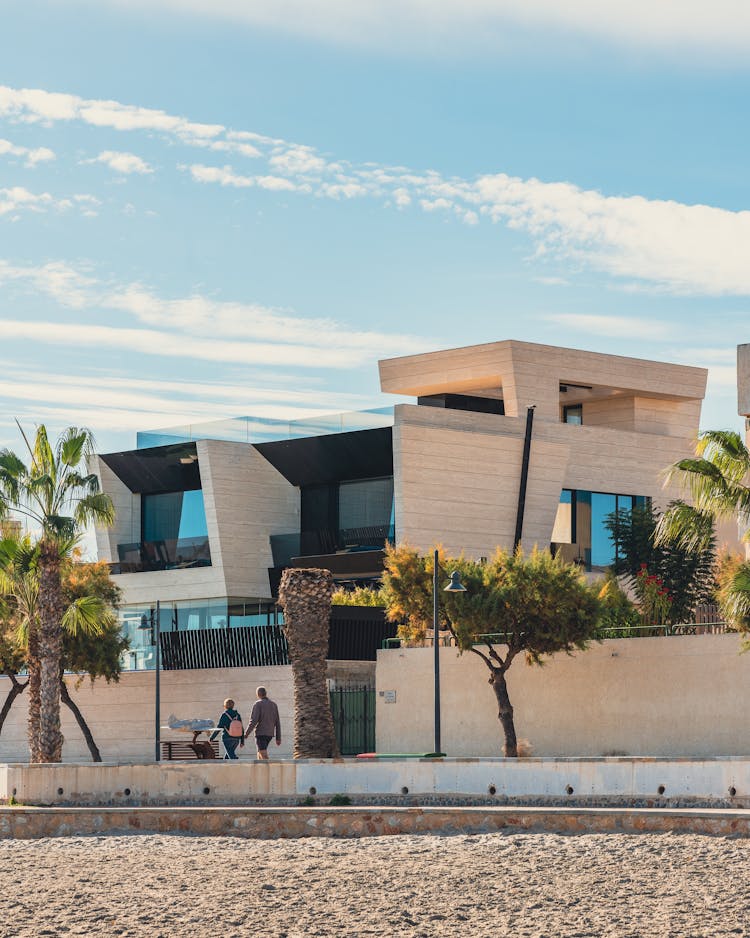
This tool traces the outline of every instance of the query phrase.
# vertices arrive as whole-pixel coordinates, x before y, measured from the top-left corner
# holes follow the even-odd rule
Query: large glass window
[[[155,569],[206,565],[210,564],[207,525],[202,491],[198,489],[189,491],[143,495],[141,500],[143,553],[145,563]]]
[[[583,421],[583,407],[581,403],[576,405],[567,405],[563,407],[563,422],[569,424],[582,425]]]
[[[590,570],[608,567],[616,560],[615,547],[606,525],[607,518],[617,511],[631,510],[636,505],[645,503],[646,497],[575,490],[562,490],[551,539],[554,547],[566,560],[580,563]]]
[[[339,528],[344,530],[355,528],[390,525],[393,501],[393,477],[341,483],[339,489]]]
[[[201,630],[217,630],[283,624],[283,615],[274,602],[266,599],[205,599],[192,601],[162,602],[160,609],[160,629],[163,634]],[[129,641],[129,650],[123,655],[122,662],[124,670],[152,670],[155,666],[155,645],[156,605],[152,604],[120,607],[119,614],[122,631]]]

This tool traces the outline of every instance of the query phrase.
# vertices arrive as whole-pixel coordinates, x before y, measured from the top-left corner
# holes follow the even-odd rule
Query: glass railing
[[[323,529],[270,536],[274,567],[287,566],[295,557],[317,556],[371,550],[382,550],[388,542],[393,542],[395,538],[395,530],[393,525],[375,525],[344,529]]]
[[[109,565],[113,574],[135,573],[208,566],[212,564],[208,536],[200,537],[118,544],[118,561]]]
[[[251,443],[271,442],[392,426],[394,410],[391,406],[361,411],[356,411],[285,420],[247,416],[140,432],[137,435],[137,448],[141,449],[203,439],[211,439],[234,442]]]

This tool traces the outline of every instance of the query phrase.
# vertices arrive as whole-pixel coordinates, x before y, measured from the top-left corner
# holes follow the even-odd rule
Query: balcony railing
[[[211,565],[211,559],[208,536],[201,537],[118,544],[118,562],[110,564],[112,575],[122,574],[191,568]]]
[[[331,529],[321,529],[288,534],[271,535],[270,539],[274,565],[278,568],[288,566],[293,558],[375,550],[383,550],[387,542],[393,542],[395,534],[393,525],[377,525],[335,530]]]

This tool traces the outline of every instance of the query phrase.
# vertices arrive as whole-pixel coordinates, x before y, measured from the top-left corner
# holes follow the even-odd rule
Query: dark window
[[[504,400],[496,398],[490,398],[467,395],[445,393],[418,397],[417,405],[423,405],[457,410],[504,415]]]
[[[578,404],[574,405],[567,405],[563,407],[563,422],[569,424],[582,425],[583,421],[582,404]]]

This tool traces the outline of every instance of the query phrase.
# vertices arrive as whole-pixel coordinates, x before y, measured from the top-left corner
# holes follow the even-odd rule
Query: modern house
[[[149,667],[153,660],[153,610],[160,601],[162,630],[173,636],[164,651],[205,659],[222,652],[222,665],[249,649],[225,652],[236,629],[246,643],[271,641],[278,618],[275,597],[281,571],[288,565],[327,567],[340,582],[365,583],[380,577],[385,541],[396,539],[427,550],[437,543],[474,557],[490,556],[498,546],[551,546],[592,571],[612,563],[613,548],[604,523],[610,513],[649,498],[662,505],[678,493],[663,489],[661,470],[692,451],[708,374],[704,369],[513,341],[503,341],[380,361],[381,390],[415,399],[384,410],[285,423],[247,418],[139,434],[136,450],[97,456],[97,471],[118,512],[114,527],[97,532],[99,557],[111,561],[116,581],[123,591],[123,621],[131,639],[131,668]],[[186,634],[197,632],[205,636],[199,650]]]

